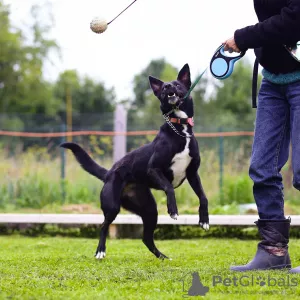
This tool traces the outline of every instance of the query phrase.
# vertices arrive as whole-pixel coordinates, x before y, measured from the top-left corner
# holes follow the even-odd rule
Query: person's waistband
[[[275,84],[287,84],[292,83],[298,81],[300,81],[300,71],[296,71],[291,73],[283,74],[274,74],[270,72],[265,69],[263,69],[262,72],[263,77],[267,80]]]

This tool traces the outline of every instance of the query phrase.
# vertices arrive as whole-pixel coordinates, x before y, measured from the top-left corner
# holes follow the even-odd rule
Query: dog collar
[[[194,126],[193,118],[170,118],[169,115],[176,109],[172,109],[172,110],[165,114],[163,114],[163,116],[166,122],[176,134],[184,138],[191,138],[193,135],[194,134],[190,135],[189,134],[183,135],[180,133],[178,131],[174,126],[173,123],[182,124],[184,123],[181,122],[187,122],[185,123],[183,124],[191,124],[189,125]],[[186,121],[183,121],[184,120]]]
[[[194,122],[193,117],[191,118],[171,118],[169,119],[171,123],[178,124],[188,124],[193,127],[194,126]]]
[[[179,105],[167,113],[163,115],[166,121],[176,124],[189,124],[192,128],[194,125],[194,121],[193,117],[189,118],[170,118],[169,115],[177,110],[182,103],[184,101],[180,101]]]

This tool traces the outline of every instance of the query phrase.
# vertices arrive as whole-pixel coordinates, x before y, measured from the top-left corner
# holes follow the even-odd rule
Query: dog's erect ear
[[[155,96],[159,96],[158,95],[160,92],[164,83],[164,82],[154,77],[150,76],[149,77],[150,85],[155,95]]]
[[[186,63],[180,71],[178,75],[177,80],[183,83],[187,88],[188,90],[191,86],[190,71],[188,63],[187,65]]]

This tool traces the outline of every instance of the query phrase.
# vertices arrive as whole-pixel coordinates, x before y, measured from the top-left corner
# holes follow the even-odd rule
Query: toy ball
[[[90,26],[91,30],[96,33],[99,34],[105,32],[108,26],[107,21],[101,18],[95,18],[91,21]]]

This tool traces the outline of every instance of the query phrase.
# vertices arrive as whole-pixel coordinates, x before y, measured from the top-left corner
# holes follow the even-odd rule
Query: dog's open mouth
[[[180,100],[179,99],[178,95],[174,92],[170,92],[169,94],[168,92],[168,103],[173,105],[178,104],[176,103]]]

